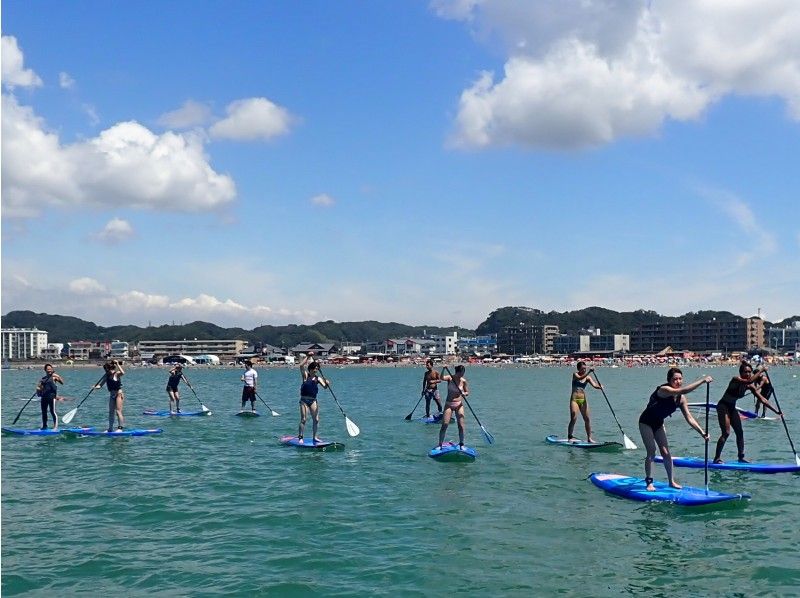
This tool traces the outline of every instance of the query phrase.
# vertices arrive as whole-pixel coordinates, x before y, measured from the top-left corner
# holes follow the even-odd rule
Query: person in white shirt
[[[244,410],[247,401],[251,401],[251,411],[255,411],[256,394],[258,373],[253,367],[252,361],[245,361],[246,370],[241,377],[241,379],[244,384],[241,397],[241,409]]]

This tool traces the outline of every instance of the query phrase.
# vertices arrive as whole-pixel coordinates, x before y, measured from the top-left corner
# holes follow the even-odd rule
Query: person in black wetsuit
[[[48,409],[53,419],[53,429],[58,429],[58,417],[55,411],[55,403],[57,396],[57,388],[56,383],[64,385],[64,381],[59,374],[55,373],[53,366],[49,363],[44,365],[45,376],[43,376],[37,385],[36,391],[41,399],[42,430],[47,429],[48,417]]]
[[[722,463],[721,454],[732,427],[736,436],[736,440],[739,462],[746,463],[744,437],[741,419],[736,407],[736,401],[744,397],[747,392],[751,392],[755,396],[756,400],[780,416],[780,411],[774,407],[764,398],[757,387],[766,376],[766,370],[761,370],[754,376],[752,367],[747,361],[742,361],[739,368],[739,375],[732,377],[722,397],[717,404],[717,416],[721,431],[721,434],[717,442],[714,458],[714,463]]]
[[[768,401],[775,392],[768,375],[765,374],[757,385],[757,387],[762,397]],[[767,409],[766,404],[762,403],[756,396],[755,401],[754,410],[757,416],[760,409],[761,413],[759,417],[763,418],[766,417],[766,411]]]
[[[657,447],[660,451],[670,486],[677,489],[682,487],[674,480],[672,459],[663,420],[672,415],[676,410],[680,409],[687,423],[701,435],[704,439],[708,440],[708,435],[691,415],[685,394],[713,381],[712,376],[703,376],[693,383],[683,386],[683,374],[679,368],[673,367],[668,370],[666,384],[657,387],[651,395],[647,406],[640,416],[639,421],[639,428],[647,453],[645,460],[645,480],[649,491],[655,491],[651,470]]]
[[[328,387],[327,379],[319,375],[319,364],[314,361],[308,362],[313,353],[309,353],[303,360],[300,365],[302,380],[299,403],[300,413],[300,420],[298,430],[298,438],[302,443],[307,416],[310,412],[312,419],[312,437],[314,443],[319,442],[318,432],[319,420],[319,408],[317,398],[318,390],[318,386]]]
[[[107,431],[112,433],[115,416],[118,422],[117,430],[122,431],[124,427],[123,407],[124,401],[121,378],[125,373],[120,362],[116,361],[112,361],[103,365],[105,372],[103,377],[95,387],[99,389],[105,384],[109,392],[109,422]]]
[[[169,376],[166,388],[169,398],[169,411],[171,412],[180,413],[180,398],[178,386],[183,376],[182,369],[182,364],[176,364],[169,372]],[[173,401],[175,405],[175,409],[173,411]]]

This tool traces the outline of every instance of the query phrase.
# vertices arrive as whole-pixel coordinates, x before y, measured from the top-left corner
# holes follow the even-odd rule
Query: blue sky
[[[176,2],[4,0],[2,10],[2,311],[25,309],[82,317],[104,325],[210,321],[227,326],[366,320],[475,327],[494,309],[508,304],[562,311],[597,305],[618,310],[651,309],[670,316],[710,308],[777,320],[800,313],[800,4],[794,0],[675,2],[619,0],[423,0]]]

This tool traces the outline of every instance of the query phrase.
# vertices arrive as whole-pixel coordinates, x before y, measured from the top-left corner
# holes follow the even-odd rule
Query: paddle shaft
[[[276,413],[256,391],[255,393],[256,395],[262,403],[264,403],[266,407],[270,410],[271,413]]]
[[[202,407],[205,408],[204,404],[202,402],[199,398],[197,394],[194,390],[192,386],[184,374],[181,374],[182,379],[183,379],[194,395]]]
[[[76,407],[62,417],[62,422],[69,423],[82,405],[89,397],[98,385],[102,382],[106,375],[104,374],[90,389],[89,391]]]
[[[331,394],[336,404],[345,418],[347,418],[346,414],[337,399],[337,398],[325,376],[321,369],[322,368],[318,368],[320,375],[325,382],[325,385],[327,389]]]
[[[19,412],[13,421],[11,425],[16,424],[23,412],[28,405],[37,395],[39,391],[38,392],[38,388],[28,400]],[[44,379],[49,379],[53,374],[48,374]]]
[[[782,422],[791,448],[797,460],[798,458],[797,452],[794,445],[792,440],[783,414],[783,410],[781,409],[779,401],[774,386],[773,387],[773,395],[772,395],[775,400],[776,405],[781,414],[780,417]]]
[[[424,390],[423,390],[419,399],[412,410],[405,418],[407,420],[411,420],[414,412],[419,405],[422,400],[424,396]]]
[[[708,492],[708,464],[709,444],[708,427],[709,423],[710,397],[710,384],[707,382],[706,399],[705,423],[704,427],[705,433],[704,443],[705,445],[704,466],[704,479],[706,492]]]
[[[620,422],[618,420],[614,410],[599,380],[595,371],[593,369],[592,373],[600,386],[601,393],[602,393],[618,426],[623,436],[625,435],[624,431],[621,426]]]

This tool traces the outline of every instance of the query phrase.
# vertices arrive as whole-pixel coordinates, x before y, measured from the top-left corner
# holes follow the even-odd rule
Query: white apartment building
[[[1,356],[3,360],[17,359],[33,359],[40,358],[48,343],[48,332],[34,328],[29,329],[9,328],[0,330],[2,337],[2,354]]]

